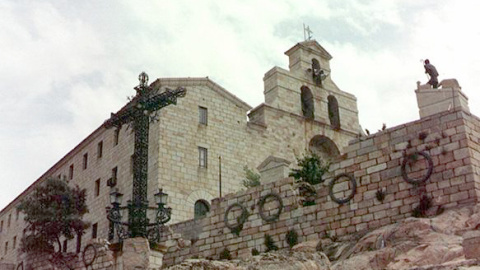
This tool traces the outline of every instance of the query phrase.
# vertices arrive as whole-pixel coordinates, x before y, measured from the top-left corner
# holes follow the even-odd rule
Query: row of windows
[[[203,168],[207,168],[208,162],[208,149],[204,147],[198,147],[199,158],[199,167]],[[195,204],[195,217],[202,216],[209,211],[208,203],[204,204],[204,202],[199,202]],[[199,124],[203,125],[207,125],[208,121],[208,109],[204,107],[199,106]],[[108,186],[115,185],[118,173],[118,167],[113,167],[111,177],[107,183]],[[97,143],[97,160],[103,157],[104,144],[103,140]],[[101,179],[99,178],[95,180],[94,191],[94,196],[97,197],[100,195],[101,185]],[[82,169],[84,170],[88,168],[89,156],[88,152],[83,155]],[[119,141],[120,129],[116,129],[114,132],[114,146],[118,145]],[[74,164],[69,165],[68,179],[71,180],[74,178]],[[96,238],[98,225],[94,224],[92,227],[92,238]],[[9,214],[7,222],[7,227],[10,227],[11,221],[11,214]],[[3,219],[0,223],[0,232],[2,232],[4,228],[4,223]],[[5,244],[5,254],[8,249],[8,241]],[[14,249],[16,245],[16,238],[15,236],[13,243]],[[131,169],[133,172],[133,155],[131,162],[132,164]],[[16,221],[19,217],[18,209],[16,215]],[[64,249],[66,249],[67,240],[64,243]],[[58,176],[60,179],[61,175]]]
[[[11,213],[8,215],[7,222],[7,227],[9,228],[11,224],[11,218],[12,214]],[[4,220],[0,221],[0,234],[3,231],[4,227],[4,221],[2,221]],[[16,215],[15,220],[18,221],[20,213],[20,212],[17,208],[16,213]]]

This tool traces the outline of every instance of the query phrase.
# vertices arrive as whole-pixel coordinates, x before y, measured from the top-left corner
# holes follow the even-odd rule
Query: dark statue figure
[[[434,88],[438,88],[438,77],[439,75],[436,68],[432,65],[428,59],[427,58],[424,62],[425,73],[427,73],[430,77],[429,81],[427,83],[431,85]]]

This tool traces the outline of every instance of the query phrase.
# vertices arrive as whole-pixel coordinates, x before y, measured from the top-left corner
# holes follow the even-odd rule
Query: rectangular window
[[[114,146],[118,145],[119,141],[120,132],[120,128],[116,128],[118,129],[115,129],[114,134]]]
[[[117,178],[118,171],[118,167],[114,167],[112,170],[112,181],[116,182]]]
[[[92,239],[97,238],[97,235],[98,223],[96,223],[92,225]]]
[[[74,171],[74,166],[72,163],[69,168],[69,180],[72,180],[73,179]]]
[[[87,169],[88,165],[88,153],[85,153],[83,156],[83,168],[84,170]]]
[[[208,151],[207,149],[202,147],[198,147],[199,155],[199,166],[203,168],[207,168],[207,163]]]
[[[67,252],[68,246],[68,241],[66,238],[63,242],[63,251],[64,253]]]
[[[0,232],[4,231],[3,230],[3,226],[4,224],[3,219],[0,223]]]
[[[101,158],[103,155],[103,141],[100,141],[97,145],[97,158]]]
[[[76,253],[79,253],[81,251],[82,239],[82,234],[78,233],[80,234],[77,234],[77,242],[76,249]]]
[[[95,183],[95,197],[98,197],[100,194],[100,178],[96,180]]]
[[[11,214],[9,214],[8,219],[7,226],[9,229],[11,222]]]
[[[207,125],[208,116],[208,112],[207,108],[203,107],[199,107],[199,124]]]
[[[16,244],[17,238],[15,235],[13,238],[13,249],[17,248],[16,247]]]
[[[8,252],[8,242],[6,242],[5,245],[5,249],[4,254],[6,255]]]

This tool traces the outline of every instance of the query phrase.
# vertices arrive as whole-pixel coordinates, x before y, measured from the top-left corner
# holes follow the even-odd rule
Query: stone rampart
[[[331,174],[324,183],[316,185],[315,205],[303,206],[299,191],[294,187],[292,178],[283,179],[213,200],[209,215],[199,220],[185,222],[171,226],[171,231],[187,240],[191,245],[176,245],[171,239],[164,260],[164,265],[172,265],[192,257],[203,257],[217,259],[226,248],[233,258],[250,256],[253,248],[261,252],[265,251],[264,239],[266,234],[271,235],[278,248],[288,248],[285,236],[288,231],[293,229],[298,233],[300,241],[313,240],[325,237],[341,237],[348,234],[370,230],[409,217],[418,205],[423,194],[430,197],[433,205],[426,214],[433,214],[440,209],[475,203],[478,197],[479,184],[478,173],[480,154],[479,138],[480,120],[464,111],[453,111],[439,114],[382,131],[354,141],[347,147],[343,156],[331,166]],[[355,178],[356,190],[351,200],[342,204],[335,202],[329,194],[329,183],[340,174],[346,174]],[[346,199],[352,192],[353,186],[346,176],[338,179],[332,189],[332,196],[338,200]],[[404,176],[411,182],[426,177],[430,168],[432,173],[424,183],[410,183],[405,180]],[[402,163],[406,164],[403,176],[402,172]],[[172,235],[165,235],[166,238],[172,239]],[[383,193],[383,197],[376,194]]]

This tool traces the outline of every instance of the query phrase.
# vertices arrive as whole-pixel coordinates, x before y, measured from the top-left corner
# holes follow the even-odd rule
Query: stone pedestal
[[[162,264],[163,254],[159,252],[150,250],[149,241],[145,238],[137,237],[135,238],[131,238],[124,240],[122,252],[121,259],[123,266],[122,270],[134,270],[143,269],[154,270],[161,269]]]
[[[282,179],[287,178],[290,171],[289,166],[291,162],[285,159],[280,158],[272,156],[269,156],[266,160],[261,163],[257,168],[261,175],[261,179],[262,183],[267,183],[275,181]]]
[[[428,85],[421,85],[417,82],[417,90],[415,90],[419,110],[420,118],[427,117],[442,112],[460,109],[469,112],[468,101],[468,97],[463,93],[456,79],[447,79],[440,82],[441,88],[437,89],[433,89]]]

